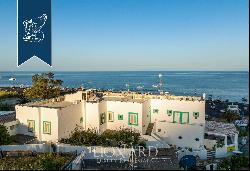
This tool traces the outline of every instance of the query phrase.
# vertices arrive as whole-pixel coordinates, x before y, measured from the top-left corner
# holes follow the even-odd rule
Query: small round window
[[[182,136],[177,137],[180,139],[182,139]]]
[[[195,141],[199,141],[199,138],[196,138]]]

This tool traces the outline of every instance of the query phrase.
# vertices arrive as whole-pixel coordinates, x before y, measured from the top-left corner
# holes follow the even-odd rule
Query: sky
[[[16,67],[17,59],[17,46],[16,40],[17,24],[16,26],[17,15],[16,11],[17,5],[16,0],[0,0],[0,71],[19,71],[26,70],[31,71],[35,70],[78,71],[134,71],[167,70],[218,71],[248,71],[249,65],[249,0],[52,0],[52,67],[47,66],[46,64],[35,58],[30,60],[18,68]]]

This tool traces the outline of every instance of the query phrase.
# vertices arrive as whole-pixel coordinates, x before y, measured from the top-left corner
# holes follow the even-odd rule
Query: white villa
[[[94,129],[100,133],[108,129],[115,130],[124,128],[128,128],[139,132],[143,135],[153,135],[158,137],[163,141],[170,145],[183,148],[191,148],[194,150],[204,150],[205,116],[205,101],[204,97],[183,96],[163,95],[142,94],[133,92],[116,92],[106,91],[102,92],[90,89],[89,90],[79,91],[73,94],[68,94],[64,96],[46,101],[34,102],[16,106],[16,118],[20,123],[18,126],[18,133],[37,137],[38,141],[51,141],[56,142],[62,138],[67,138],[76,127],[81,127],[85,129]]]

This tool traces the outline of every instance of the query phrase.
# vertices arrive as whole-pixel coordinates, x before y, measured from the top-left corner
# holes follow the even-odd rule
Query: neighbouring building
[[[206,124],[205,133],[204,138],[205,136],[205,142],[204,144],[207,150],[208,156],[210,157],[214,157],[219,158],[231,155],[234,151],[238,151],[238,132],[234,124],[232,123],[226,123],[211,121],[207,121]]]
[[[16,117],[15,111],[0,111],[0,125],[3,125],[7,128],[7,132],[8,131],[10,135],[15,135],[17,134],[17,130],[16,128],[18,124],[18,120],[17,122]]]

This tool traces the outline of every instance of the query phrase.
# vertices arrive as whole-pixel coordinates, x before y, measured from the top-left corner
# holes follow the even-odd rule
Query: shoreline
[[[228,99],[224,100],[223,100],[219,98],[214,98],[211,100],[209,96],[211,95],[206,94],[206,98],[205,100],[206,102],[221,103],[228,103],[242,104],[249,105],[249,100],[245,98],[243,98],[247,100],[247,103],[244,103],[241,99],[241,103],[239,99],[239,101],[232,101]],[[23,93],[26,88],[30,88],[31,86],[26,87],[14,86],[8,86],[4,87],[0,87],[0,91],[12,92]],[[83,89],[81,88],[83,87],[74,88],[62,87],[61,89],[61,93],[64,94],[75,92]],[[107,91],[120,92],[124,91],[125,92],[127,90],[120,90],[100,89],[92,88],[100,91]],[[158,94],[151,91],[147,92],[137,91],[132,89],[131,93],[132,92],[135,92],[139,94],[147,93],[152,94]],[[172,94],[172,95],[179,96],[187,96],[200,97],[203,95],[197,96],[199,95],[187,95],[189,94],[182,95],[178,95]],[[171,95],[171,93],[169,94]]]

